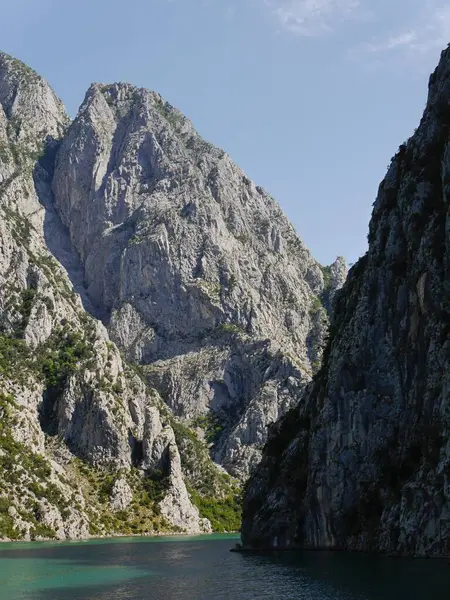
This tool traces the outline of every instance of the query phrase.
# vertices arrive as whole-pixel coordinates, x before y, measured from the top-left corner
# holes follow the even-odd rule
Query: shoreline
[[[97,541],[112,540],[118,540],[128,538],[145,538],[178,537],[182,538],[195,537],[230,536],[239,535],[240,532],[213,532],[209,533],[201,532],[192,533],[180,532],[156,532],[152,533],[130,534],[122,533],[99,536],[93,536],[77,538],[66,538],[60,539],[39,537],[38,539],[28,540],[23,539],[19,540],[0,538],[0,551],[2,544],[35,544],[52,542],[50,543],[69,543]]]

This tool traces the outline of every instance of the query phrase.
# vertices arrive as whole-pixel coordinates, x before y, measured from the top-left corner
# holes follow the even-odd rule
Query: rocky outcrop
[[[0,459],[3,469],[0,497],[0,538],[68,537],[175,530],[193,532],[236,529],[239,517],[239,491],[235,479],[244,480],[259,461],[269,425],[292,407],[319,365],[328,324],[327,302],[339,284],[338,267],[322,268],[309,254],[274,200],[262,189],[254,185],[224,152],[201,139],[187,119],[155,93],[124,84],[92,85],[73,124],[46,81],[20,62],[0,52],[0,415]]]
[[[104,85],[93,84],[59,148],[52,187],[58,212],[82,261],[88,298],[106,325],[111,336],[131,360],[145,366],[149,380],[175,414],[191,426],[200,420],[216,423],[212,455],[234,475],[244,480],[259,458],[267,436],[267,425],[297,401],[298,395],[320,363],[328,319],[324,305],[342,282],[342,263],[323,270],[311,256],[274,200],[261,188],[255,186],[224,152],[201,139],[189,121],[156,93],[125,84]]]
[[[125,510],[129,507],[132,502],[133,498],[133,491],[128,483],[125,478],[115,479],[111,492],[110,499],[111,506],[114,511],[120,511]]]
[[[160,504],[161,512],[166,519],[182,530],[191,533],[197,533],[199,530],[203,533],[210,533],[212,529],[209,519],[199,519],[199,512],[191,503],[188,493],[184,484],[181,461],[173,433],[167,450],[168,458],[170,465],[168,491]]]
[[[252,341],[250,336],[239,333],[232,333],[221,341],[213,340],[196,352],[192,352],[164,361],[158,361],[146,367],[145,372],[148,378],[166,400],[174,413],[198,430],[199,435],[209,443],[214,460],[234,476],[242,480],[246,478],[251,470],[260,460],[262,448],[267,438],[267,427],[296,403],[305,384],[300,368],[294,366],[292,362],[268,341]]]
[[[21,63],[0,53],[0,460],[1,470],[0,511],[0,538],[25,539],[44,537],[68,538],[117,533],[150,533],[158,530],[200,532],[208,529],[209,524],[192,504],[179,466],[180,460],[171,423],[172,416],[155,390],[151,389],[123,360],[103,325],[89,314],[96,313],[84,288],[81,262],[55,209],[51,186],[55,153],[69,121],[61,104],[45,81]],[[160,436],[161,418],[164,422],[164,436]],[[222,488],[233,488],[226,481]],[[224,474],[216,468],[217,478]],[[177,493],[177,504],[171,501]]]
[[[298,406],[272,427],[262,461],[246,490],[242,531],[243,544],[248,547],[287,548],[297,547],[340,548],[424,556],[450,556],[450,412],[449,391],[450,306],[449,302],[450,280],[449,189],[450,177],[450,50],[446,50],[430,80],[427,106],[416,133],[399,148],[379,189],[369,229],[369,250],[350,271],[346,284],[334,299],[330,338],[321,367]]]
[[[348,269],[345,259],[342,257],[337,257],[334,263],[326,267],[322,267],[322,271],[324,276],[324,290],[322,296],[323,302],[328,312],[332,312],[332,304],[337,291],[341,289],[347,279]]]

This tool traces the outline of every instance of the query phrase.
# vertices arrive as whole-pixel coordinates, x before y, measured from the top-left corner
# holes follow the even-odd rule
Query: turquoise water
[[[175,538],[125,538],[84,542],[0,544],[0,600],[254,600],[450,600],[450,561],[393,559],[375,556],[339,553],[310,552],[249,555],[229,552],[237,536],[202,536]]]

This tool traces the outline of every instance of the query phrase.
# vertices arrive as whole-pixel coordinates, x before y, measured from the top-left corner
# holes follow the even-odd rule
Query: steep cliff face
[[[413,137],[400,147],[379,189],[369,229],[369,251],[351,270],[343,290],[336,295],[329,343],[324,353],[324,363],[298,406],[272,428],[261,464],[246,490],[242,535],[244,545],[251,547],[323,547],[422,555],[450,555],[450,235],[450,50],[446,50],[430,80],[428,101],[423,118]]]
[[[125,364],[103,325],[84,310],[94,312],[84,289],[81,262],[55,209],[51,186],[55,153],[68,124],[68,119],[61,104],[45,81],[21,63],[0,53],[0,455],[1,475],[0,498],[0,538],[85,537],[91,534],[152,532],[160,530],[209,531],[211,527],[190,500],[182,470],[172,415],[156,392]],[[228,498],[233,492],[233,483],[211,464],[208,468],[212,493]],[[207,449],[199,449],[200,455],[207,457]]]
[[[310,327],[309,308],[314,295],[323,291],[323,276],[320,268],[298,238],[277,204],[261,188],[256,188],[222,151],[205,142],[197,135],[189,121],[154,93],[122,84],[110,86],[92,86],[59,151],[53,186],[58,210],[84,263],[88,294],[110,322],[111,328],[135,357],[146,362],[172,357],[197,348],[200,341],[227,322],[260,339],[268,338],[292,351],[308,366],[308,349],[305,341]]]
[[[145,373],[175,414],[189,425],[207,424],[207,438],[214,422],[215,457],[233,474],[244,479],[258,459],[266,437],[267,425],[297,401],[299,393],[320,363],[323,339],[329,322],[320,297],[340,284],[339,276],[323,271],[311,256],[276,203],[263,189],[256,187],[230,159],[227,154],[201,139],[189,121],[157,94],[125,84],[103,85],[93,84],[59,149],[52,187],[57,209],[82,260],[87,294],[114,341],[123,348],[128,358],[146,366]]]
[[[329,302],[346,269],[341,260],[324,269],[311,257],[273,199],[247,179],[224,152],[201,140],[188,120],[154,93],[123,84],[91,86],[75,121],[71,125],[62,105],[44,79],[20,62],[0,52],[0,462],[2,469],[0,496],[0,538],[85,537],[91,534],[136,533],[177,530],[195,532],[238,527],[239,514],[237,478],[244,479],[257,463],[267,436],[267,426],[294,405],[320,362],[327,327]]]

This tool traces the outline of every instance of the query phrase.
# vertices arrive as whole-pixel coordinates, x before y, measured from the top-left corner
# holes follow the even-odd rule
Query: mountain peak
[[[32,147],[42,144],[48,136],[59,138],[64,128],[68,125],[69,119],[62,103],[45,80],[27,65],[3,52],[0,52],[0,104],[4,114],[10,125],[10,133],[16,142],[27,147]]]
[[[36,357],[34,376],[41,382],[30,401],[26,384],[16,392],[17,403],[26,405],[30,414],[27,422],[40,436],[40,450],[51,457],[44,434],[59,436],[68,455],[112,474],[111,507],[129,507],[130,500],[150,476],[165,475],[160,495],[153,499],[137,494],[153,508],[159,500],[161,513],[173,524],[191,532],[211,527],[191,504],[196,496],[199,503],[226,503],[235,520],[224,528],[237,529],[233,500],[235,484],[217,468],[213,460],[242,482],[257,463],[267,437],[267,426],[294,405],[319,364],[329,319],[321,301],[325,283],[322,271],[274,199],[251,181],[226,153],[201,138],[189,120],[157,93],[125,83],[92,83],[74,121],[64,130],[64,110],[45,80],[21,75],[21,67],[5,57],[0,87],[0,126],[7,142],[0,148],[0,343],[6,338],[7,349],[20,347],[25,360],[17,359],[18,368],[8,363],[7,386],[15,390],[17,371],[26,370],[30,347]],[[42,157],[21,147],[60,134],[60,143],[48,144]],[[145,384],[124,361],[134,363]],[[185,483],[196,492],[189,498]],[[124,468],[124,477],[117,477],[116,469]],[[62,528],[59,535],[71,535],[70,530]],[[106,490],[97,499],[104,502]],[[103,325],[91,317],[101,317]]]

